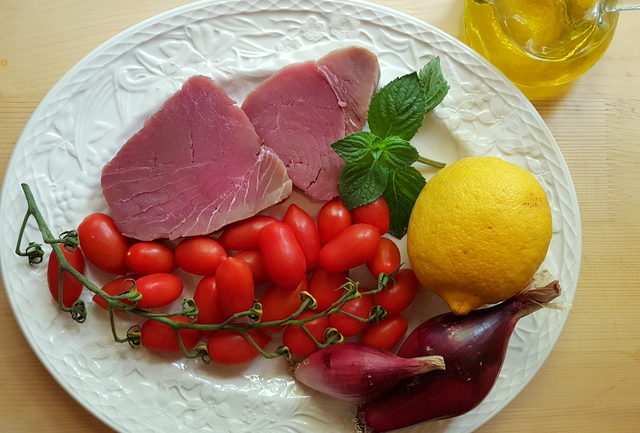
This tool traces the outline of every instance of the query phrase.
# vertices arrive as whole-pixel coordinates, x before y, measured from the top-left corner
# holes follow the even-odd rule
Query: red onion
[[[448,313],[431,318],[422,324],[409,335],[398,352],[400,356],[410,358],[438,353],[443,356],[447,364],[447,370],[413,377],[402,382],[385,394],[364,404],[359,408],[358,417],[367,432],[383,432],[408,426],[421,422],[458,416],[476,407],[490,391],[498,375],[504,359],[509,339],[519,319],[538,310],[560,294],[558,282],[553,282],[546,286],[523,292],[504,302],[489,308],[473,311],[463,317]]]
[[[441,356],[426,356],[409,359],[396,356],[390,352],[376,347],[361,343],[342,343],[329,346],[316,352],[297,365],[294,374],[296,379],[302,383],[318,391],[335,398],[353,402],[361,402],[373,397],[396,385],[401,380],[414,375],[423,373],[436,369],[444,369],[444,362]]]

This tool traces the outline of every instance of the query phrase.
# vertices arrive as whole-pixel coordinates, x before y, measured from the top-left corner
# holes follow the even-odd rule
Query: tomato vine
[[[137,289],[133,279],[130,289],[117,295],[110,295],[72,266],[63,254],[62,247],[72,252],[79,244],[77,232],[73,231],[64,232],[57,238],[53,235],[39,208],[28,184],[21,184],[27,204],[27,209],[18,236],[15,253],[20,256],[27,257],[31,266],[41,263],[45,254],[41,244],[31,241],[24,250],[21,249],[27,225],[31,217],[35,220],[44,243],[50,245],[59,262],[58,277],[58,308],[70,314],[75,321],[81,323],[85,321],[88,315],[84,300],[77,300],[70,308],[62,304],[62,276],[65,271],[81,283],[90,291],[104,300],[107,306],[113,338],[117,342],[138,346],[141,342],[140,325],[135,325],[129,328],[124,337],[119,336],[114,310],[122,310],[140,317],[160,322],[172,328],[183,355],[187,358],[201,358],[207,362],[209,361],[206,345],[202,342],[195,346],[191,353],[186,349],[179,330],[186,329],[206,331],[223,330],[239,332],[262,356],[268,359],[279,357],[291,358],[288,346],[281,345],[272,353],[267,352],[258,345],[250,335],[249,330],[289,325],[299,326],[311,339],[320,348],[342,341],[343,337],[337,329],[330,327],[325,329],[323,343],[314,337],[305,325],[313,320],[333,314],[341,314],[362,322],[381,321],[387,316],[384,308],[375,304],[367,317],[360,317],[341,310],[347,302],[360,297],[377,294],[393,279],[394,272],[380,275],[375,289],[360,292],[358,282],[348,279],[340,288],[344,290],[342,296],[323,311],[317,311],[317,302],[309,292],[304,291],[300,293],[301,303],[298,309],[287,318],[265,322],[261,322],[262,306],[258,301],[254,301],[252,308],[235,314],[219,324],[205,324],[195,323],[198,317],[198,309],[192,297],[183,299],[181,311],[166,313],[154,313],[136,306],[142,295]],[[171,320],[175,316],[184,316],[188,318],[187,323]],[[237,320],[246,317],[250,321],[237,324]],[[311,311],[316,314],[300,316],[304,311]]]

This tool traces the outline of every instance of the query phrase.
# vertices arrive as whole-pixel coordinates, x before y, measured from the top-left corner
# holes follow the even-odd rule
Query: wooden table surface
[[[485,432],[617,432],[640,432],[640,47],[640,11],[621,15],[615,38],[602,60],[560,97],[533,102],[555,136],[568,163],[577,191],[583,222],[583,261],[577,296],[565,328],[550,357],[529,385],[500,413],[478,431]],[[0,4],[0,172],[3,176],[8,160],[22,130],[37,105],[56,82],[77,62],[101,43],[140,20],[189,2],[185,0],[121,0],[99,1],[60,0],[47,2],[36,0],[3,0]],[[36,358],[19,329],[3,291],[0,297],[0,342],[0,431],[10,433],[33,432],[97,433],[113,431],[84,409],[58,385]],[[462,38],[462,0],[375,0],[380,3],[420,18],[457,37]]]

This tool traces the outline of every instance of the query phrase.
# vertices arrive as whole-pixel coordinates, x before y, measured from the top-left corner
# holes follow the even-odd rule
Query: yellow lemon
[[[552,235],[551,212],[545,192],[534,176],[523,168],[494,157],[471,157],[461,159],[439,171],[426,185],[417,199],[409,221],[407,242],[409,259],[418,278],[423,285],[443,298],[455,314],[464,314],[482,305],[500,302],[514,295],[526,286],[545,258]]]

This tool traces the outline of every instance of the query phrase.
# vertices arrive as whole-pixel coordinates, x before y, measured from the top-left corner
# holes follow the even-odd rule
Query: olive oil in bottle
[[[596,9],[603,6],[602,2],[594,0],[466,0],[464,15],[467,43],[497,67],[529,96],[535,96],[537,88],[552,87],[570,82],[591,68],[602,55],[608,46],[613,35],[617,21],[617,13],[609,13]]]

